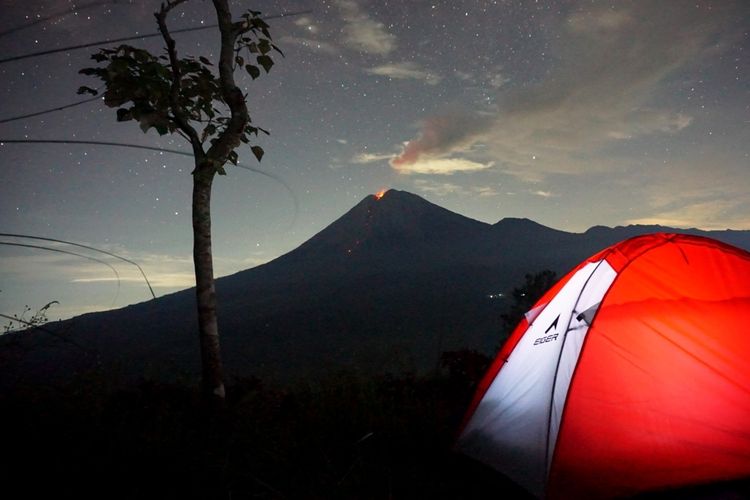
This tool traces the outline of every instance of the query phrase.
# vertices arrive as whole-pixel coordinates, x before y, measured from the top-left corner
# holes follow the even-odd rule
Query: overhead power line
[[[63,140],[18,139],[4,139],[0,138],[0,145],[5,143],[12,144],[75,144],[118,147],[129,148],[171,153],[183,156],[193,157],[193,154],[178,150],[158,147],[108,141]],[[281,184],[288,192],[294,204],[294,218],[290,226],[295,223],[299,210],[299,203],[293,191],[283,179],[275,175],[265,171],[239,163],[236,163],[237,167],[256,173],[271,179]]]
[[[151,285],[145,273],[139,264],[131,260],[111,252],[83,244],[47,237],[42,237],[30,235],[6,233],[0,233],[0,237],[7,237],[27,239],[52,242],[65,244],[101,253],[113,257],[130,264],[134,265],[140,272],[144,280],[147,285],[152,296],[155,300],[156,297]],[[76,255],[81,256],[83,255],[73,254]],[[94,259],[100,262],[98,259]]]
[[[98,100],[102,96],[95,96],[90,98],[65,105],[47,109],[36,112],[0,119],[0,124],[43,115],[50,113],[67,109]],[[29,27],[45,20],[53,19],[81,9],[85,7],[92,7],[102,5],[111,2],[94,2],[94,3],[79,7],[77,9],[39,19],[32,23],[23,26],[0,32],[0,37],[13,32]],[[148,34],[120,40],[110,40],[107,42],[95,42],[91,44],[84,44],[87,46],[130,40],[156,36],[161,34]],[[43,55],[53,52],[43,51],[43,52],[24,55],[13,58],[0,59],[0,63]],[[270,19],[282,17],[288,17],[310,13],[311,11],[303,11],[276,15],[265,18]],[[184,30],[178,30],[174,32],[204,29],[217,26],[215,25],[192,28]],[[55,49],[57,51],[74,50],[74,46],[69,48]],[[118,3],[117,0],[112,0],[111,3]]]
[[[31,53],[8,57],[0,59],[0,64],[51,54],[76,50],[89,47],[105,45],[121,42],[162,36],[162,34],[157,32],[148,34],[112,39],[81,44],[60,48],[41,51]],[[202,26],[173,30],[169,31],[174,34],[203,30],[217,27],[217,24],[211,24]],[[264,19],[271,19],[289,17],[306,14],[313,12],[310,10],[279,14],[265,17]]]
[[[89,98],[84,100],[61,106],[27,114],[11,117],[10,118],[0,119],[0,124],[38,116],[70,108],[101,99],[101,96],[97,96]]]
[[[78,144],[87,145],[108,146],[128,148],[147,150],[159,152],[167,152],[184,156],[193,157],[194,154],[178,150],[158,147],[109,141],[64,140],[49,140],[27,139],[0,139],[0,145],[4,143],[12,144],[16,143],[57,144]],[[289,189],[286,185],[283,180],[272,174],[265,171],[244,165],[238,163],[236,166],[254,172],[272,179],[284,185]]]
[[[112,305],[116,302],[119,295],[121,280],[118,272],[112,265],[100,259],[82,254],[66,250],[38,245],[10,242],[0,242],[0,245],[12,246],[44,250],[54,252],[75,256],[96,262],[106,266],[114,272],[117,282],[117,288],[115,296],[113,300]]]

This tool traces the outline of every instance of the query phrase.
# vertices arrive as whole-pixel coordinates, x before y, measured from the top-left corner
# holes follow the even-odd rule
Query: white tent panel
[[[582,346],[593,316],[607,291],[616,277],[616,273],[606,261],[601,261],[596,268],[582,290],[579,298],[573,310],[564,340],[555,378],[553,400],[551,413],[547,454],[547,465],[549,470],[560,426],[562,414],[574,370],[578,361]]]
[[[496,468],[539,496],[543,494],[549,459],[555,443],[550,443],[551,431],[556,436],[562,407],[570,380],[587,328],[585,321],[575,319],[579,314],[599,302],[616,275],[606,262],[600,261],[583,266],[535,318],[488,389],[462,434],[458,444],[466,453]],[[573,329],[572,342],[563,341],[569,328]],[[556,386],[555,379],[558,374],[558,363],[561,380]],[[558,419],[553,428],[549,425],[552,417]]]

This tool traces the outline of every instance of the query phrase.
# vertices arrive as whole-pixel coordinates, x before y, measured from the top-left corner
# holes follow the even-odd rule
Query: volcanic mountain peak
[[[416,359],[420,369],[433,369],[441,350],[466,349],[488,351],[498,346],[498,319],[507,303],[496,299],[506,295],[524,280],[524,274],[549,269],[562,274],[587,257],[624,238],[649,231],[652,227],[600,228],[578,234],[554,230],[525,219],[505,219],[492,226],[451,212],[410,193],[392,189],[377,196],[371,195],[297,249],[266,264],[216,280],[226,372],[240,378],[260,374],[290,379],[337,366],[367,367],[377,373],[391,368],[395,360]],[[191,373],[199,367],[194,290],[186,290],[119,310],[81,316],[54,326],[74,343],[62,342],[42,331],[0,336],[0,392],[37,383],[65,383],[84,369],[110,366],[114,374],[136,378],[159,371],[152,367],[174,367],[174,374]],[[704,234],[745,249],[750,249],[750,231],[718,231]],[[97,356],[82,356],[80,347],[97,352]]]
[[[412,193],[392,189],[373,195],[369,195],[345,214],[301,246],[299,250],[304,251],[335,250],[349,254],[356,254],[365,249],[371,250],[402,247],[406,244],[432,244],[463,238],[488,229],[487,224],[460,215],[438,206]]]

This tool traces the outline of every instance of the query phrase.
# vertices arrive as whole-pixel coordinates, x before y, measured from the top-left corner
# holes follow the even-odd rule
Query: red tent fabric
[[[548,291],[511,335],[479,387],[457,444],[464,452],[500,470],[539,497],[560,498],[603,498],[750,477],[750,253],[703,237],[662,233],[633,238],[608,248],[580,264]]]

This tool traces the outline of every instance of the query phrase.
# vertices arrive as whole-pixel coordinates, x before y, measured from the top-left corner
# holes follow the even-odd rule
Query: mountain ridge
[[[654,226],[594,227],[583,233],[562,232],[523,218],[505,218],[492,225],[465,217],[404,191],[390,190],[380,197],[370,195],[297,248],[269,262],[216,280],[223,356],[228,377],[262,376],[285,380],[349,366],[367,372],[433,369],[443,350],[470,349],[491,353],[501,341],[499,319],[509,305],[502,297],[522,283],[525,274],[550,269],[561,275],[580,261],[625,238],[648,232]],[[47,326],[63,333],[72,341],[98,354],[92,360],[72,345],[38,331],[0,337],[0,387],[33,380],[64,380],[98,366],[119,372],[123,379],[191,377],[197,377],[200,368],[193,288],[116,310],[88,314]],[[659,228],[665,231],[706,235],[750,250],[750,231],[708,231]]]

